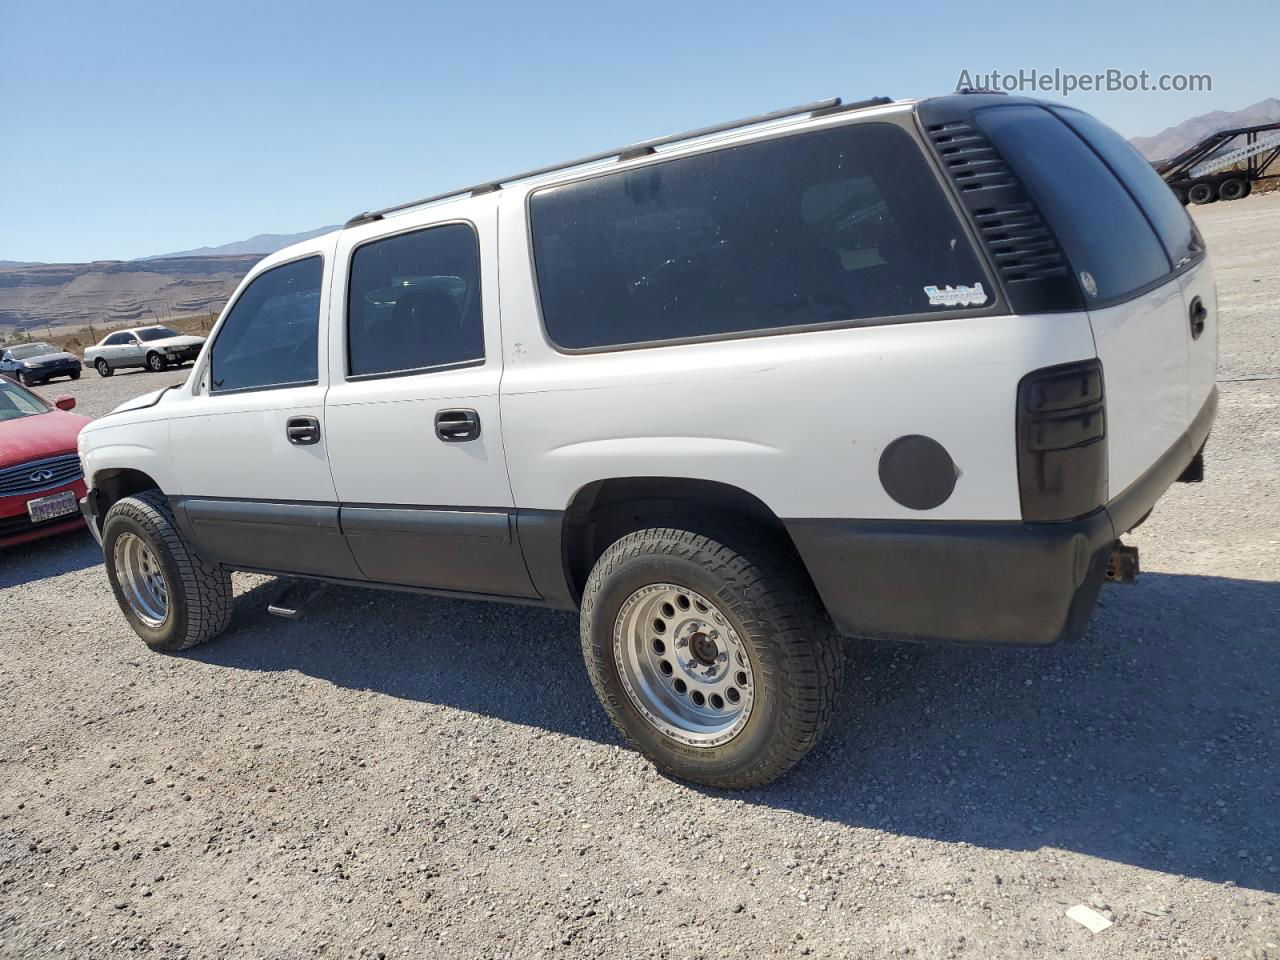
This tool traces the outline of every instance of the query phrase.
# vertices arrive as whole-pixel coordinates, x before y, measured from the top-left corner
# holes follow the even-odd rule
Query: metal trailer
[[[1255,182],[1280,178],[1280,171],[1268,173],[1268,169],[1280,155],[1280,122],[1269,123],[1223,130],[1207,136],[1172,158],[1154,163],[1155,168],[1183,203],[1205,204],[1220,200],[1237,200],[1249,195]]]

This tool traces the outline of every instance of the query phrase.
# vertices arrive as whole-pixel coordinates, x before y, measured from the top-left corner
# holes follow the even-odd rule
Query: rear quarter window
[[[914,139],[901,129],[884,123],[865,123],[731,147],[543,189],[531,195],[529,206],[534,257],[544,322],[550,340],[563,349],[590,349],[781,330],[800,326],[952,314],[955,303],[932,302],[927,288],[982,284],[982,300],[969,305],[976,310],[994,302],[994,292],[965,233]]]
[[[1120,300],[1153,284],[1170,272],[1170,260],[1142,210],[1138,206],[1124,185],[1086,142],[1049,111],[1037,106],[1009,106],[980,110],[974,117],[993,145],[1029,190],[1060,241],[1086,293],[1090,305]]]
[[[1112,129],[1088,114],[1070,108],[1054,108],[1053,112],[1090,145],[1128,189],[1147,216],[1162,242],[1171,261],[1176,265],[1196,257],[1204,250],[1201,238],[1186,210],[1163,179],[1132,145]]]

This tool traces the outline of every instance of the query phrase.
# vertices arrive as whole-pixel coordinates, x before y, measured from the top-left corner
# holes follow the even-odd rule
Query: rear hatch
[[[1099,121],[1074,109],[1022,102],[975,111],[974,120],[1031,194],[1066,255],[1090,321],[1105,383],[1109,498],[1119,495],[1180,440],[1213,388],[1216,365],[1216,302],[1212,277],[1198,232],[1171,190],[1132,146]]]

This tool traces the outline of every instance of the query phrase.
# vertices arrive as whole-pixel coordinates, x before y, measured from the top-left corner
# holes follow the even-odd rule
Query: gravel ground
[[[1109,588],[1085,639],[1048,650],[973,650],[851,643],[849,694],[826,741],[794,774],[771,789],[729,795],[669,782],[620,745],[593,699],[581,665],[575,618],[557,612],[355,590],[329,590],[299,622],[269,618],[270,580],[237,576],[238,612],[226,636],[183,657],[150,655],[119,616],[88,534],[17,548],[0,558],[4,636],[0,680],[0,954],[16,956],[303,957],[1042,957],[1280,957],[1280,764],[1280,667],[1274,654],[1280,613],[1280,330],[1280,194],[1195,210],[1216,259],[1222,299],[1222,403],[1203,486],[1176,486],[1137,534],[1145,572],[1134,588]],[[91,415],[183,375],[139,373],[40,388],[45,395],[73,392]],[[1115,925],[1095,935],[1063,915],[1078,902],[1112,913]]]

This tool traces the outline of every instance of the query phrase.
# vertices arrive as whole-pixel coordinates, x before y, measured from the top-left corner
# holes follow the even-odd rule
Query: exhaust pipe
[[[1108,582],[1120,584],[1134,584],[1140,571],[1139,562],[1139,552],[1138,547],[1124,544],[1120,540],[1116,540],[1113,545],[1112,551],[1106,568],[1105,577]]]

